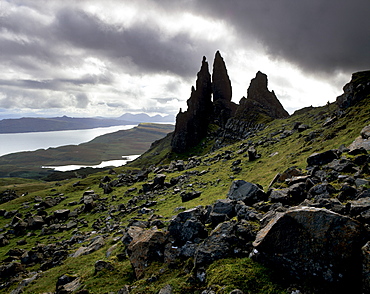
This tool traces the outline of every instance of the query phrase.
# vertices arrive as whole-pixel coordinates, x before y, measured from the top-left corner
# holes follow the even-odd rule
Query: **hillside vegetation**
[[[5,265],[15,253],[8,253],[12,250],[19,250],[18,257],[12,257],[15,263],[19,263],[21,269],[11,268],[15,272],[7,278],[2,278],[1,293],[8,293],[17,288],[19,279],[32,278],[23,289],[23,293],[46,293],[56,291],[57,279],[62,275],[79,279],[78,289],[84,289],[82,293],[114,293],[126,287],[132,293],[156,293],[168,284],[173,288],[174,293],[200,293],[209,286],[217,293],[227,293],[235,288],[240,288],[246,293],[286,293],[287,285],[275,277],[272,271],[246,258],[216,261],[207,270],[207,279],[202,282],[194,278],[192,258],[171,263],[151,262],[140,279],[135,279],[135,272],[126,254],[127,244],[125,240],[130,225],[141,227],[155,224],[165,230],[171,218],[180,210],[209,205],[225,197],[233,181],[239,179],[261,184],[266,191],[269,184],[276,174],[294,166],[302,169],[306,168],[306,158],[313,153],[348,145],[356,138],[363,127],[369,123],[370,99],[366,99],[346,111],[330,125],[322,126],[336,111],[335,105],[309,109],[285,119],[278,119],[267,124],[266,128],[251,138],[208,153],[209,145],[213,143],[211,136],[188,154],[201,153],[184,162],[184,166],[195,161],[199,163],[184,170],[169,169],[170,161],[181,155],[170,154],[168,149],[157,150],[159,143],[153,144],[153,148],[146,154],[146,160],[139,159],[140,165],[148,167],[157,159],[163,163],[147,170],[147,175],[137,181],[128,179],[140,175],[140,170],[132,165],[90,175],[83,179],[74,179],[48,183],[11,179],[2,179],[2,192],[11,190],[20,197],[0,205],[0,227],[9,243],[0,246],[0,259]],[[54,220],[51,225],[25,229],[19,233],[12,229],[19,219],[36,214],[51,217],[68,208],[70,217]],[[143,191],[144,184],[152,181],[158,173],[166,175],[167,179],[186,178],[184,182],[171,188],[163,188],[158,191]],[[90,254],[72,257],[82,245],[88,247],[99,235],[104,241],[98,249]],[[200,191],[202,196],[183,203],[176,188]],[[107,177],[114,179],[127,179],[120,185],[114,186],[109,194],[105,195],[102,184]],[[98,197],[93,208],[89,211],[82,199],[85,191],[93,191]],[[257,160],[249,161],[243,149],[253,143],[261,157]],[[297,121],[310,127],[283,138],[284,131],[293,130]],[[99,259],[113,266],[97,270],[95,265]],[[49,246],[52,252],[49,257],[45,246]],[[236,170],[233,162],[240,161]],[[53,199],[54,205],[46,203]],[[100,142],[101,138],[94,141]]]

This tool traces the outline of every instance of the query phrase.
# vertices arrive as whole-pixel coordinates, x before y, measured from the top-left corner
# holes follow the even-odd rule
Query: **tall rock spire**
[[[219,100],[228,101],[230,102],[232,97],[232,91],[231,82],[228,75],[225,63],[219,51],[217,51],[215,55],[213,66],[212,80],[213,92],[213,101],[215,102]]]
[[[214,114],[213,121],[220,126],[224,126],[229,118],[233,116],[236,108],[235,104],[231,102],[232,95],[232,91],[231,82],[228,75],[225,63],[219,51],[217,51],[215,55],[213,66],[212,81],[213,94],[214,110]]]
[[[175,129],[171,143],[172,150],[179,153],[187,150],[190,148],[195,146],[206,136],[208,125],[212,116],[213,108],[211,96],[212,96],[212,87],[211,78],[208,67],[208,62],[206,61],[206,57],[203,57],[201,68],[197,75],[196,88],[192,87],[190,98],[187,101],[188,109],[184,112],[180,111],[177,116]]]

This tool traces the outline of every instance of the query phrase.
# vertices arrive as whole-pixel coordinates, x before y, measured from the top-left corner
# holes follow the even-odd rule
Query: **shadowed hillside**
[[[0,293],[7,293],[153,293],[241,294],[249,293],[368,293],[370,289],[370,167],[369,143],[370,133],[370,71],[354,74],[336,103],[302,109],[289,117],[271,117],[273,112],[260,96],[253,115],[264,120],[253,121],[248,113],[243,118],[223,115],[223,123],[212,114],[206,122],[204,133],[183,152],[173,149],[173,133],[151,144],[149,150],[131,164],[79,178],[48,182],[10,178],[1,180],[0,201]],[[180,111],[180,121],[186,126],[177,130],[188,132],[194,125],[191,114]],[[228,95],[230,91],[210,86],[207,74],[207,89]],[[193,92],[190,104],[200,97],[198,84]],[[94,144],[103,144],[107,141],[101,137],[96,139]],[[229,106],[227,99],[216,107],[222,113],[220,105]],[[261,91],[275,99],[272,91]]]

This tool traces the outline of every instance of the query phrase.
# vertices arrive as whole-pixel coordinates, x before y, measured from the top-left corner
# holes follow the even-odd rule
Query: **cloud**
[[[72,106],[75,107],[76,105],[75,98],[63,93],[54,93],[54,95],[50,95],[48,92],[42,91],[29,91],[25,93],[17,89],[8,89],[5,96],[0,100],[0,108],[11,109],[13,108],[18,109],[22,108],[25,109],[40,109],[67,108]]]
[[[75,97],[77,104],[76,102],[76,107],[79,108],[87,108],[87,107],[89,104],[89,99],[86,94],[82,93],[75,96]]]
[[[370,23],[368,15],[369,7],[369,0],[331,0],[323,1],[319,0],[301,1],[279,0],[270,1],[252,0],[236,0],[232,1],[214,0],[191,0],[193,11],[225,20],[229,25],[234,26],[241,42],[246,46],[254,39],[258,40],[272,58],[280,58],[296,64],[304,70],[317,73],[332,73],[336,71],[355,71],[366,69],[370,63]]]
[[[257,70],[263,70],[269,77],[269,88],[282,96],[282,100],[298,102],[293,107],[305,106],[301,97],[303,85],[297,83],[297,75],[306,76],[329,83],[341,90],[344,81],[348,81],[352,72],[363,70],[370,64],[370,27],[368,17],[368,0],[306,0],[295,2],[288,0],[235,0],[231,1],[215,0],[150,0],[130,1],[126,0],[36,1],[20,0],[0,1],[0,62],[2,69],[0,76],[0,107],[40,109],[44,108],[65,109],[69,111],[74,108],[81,113],[108,113],[130,110],[175,113],[190,95],[190,87],[195,81],[203,55],[207,56],[211,71],[213,57],[216,50],[220,50],[225,59],[233,85],[234,101],[238,101],[245,94],[249,83]],[[309,96],[316,84],[306,84],[306,80],[301,78],[299,82],[312,89],[304,95],[304,99]],[[322,90],[316,89],[315,99]]]
[[[70,46],[79,48],[91,53],[104,59],[107,58],[120,63],[124,66],[132,66],[129,70],[132,74],[134,70],[136,74],[145,73],[172,73],[181,76],[193,76],[203,50],[203,48],[212,47],[208,42],[192,38],[188,33],[179,33],[174,35],[170,35],[162,28],[155,23],[150,21],[145,23],[139,22],[127,27],[120,26],[108,23],[85,11],[77,9],[65,8],[57,13],[56,19],[52,25],[52,29],[58,39],[68,42]]]

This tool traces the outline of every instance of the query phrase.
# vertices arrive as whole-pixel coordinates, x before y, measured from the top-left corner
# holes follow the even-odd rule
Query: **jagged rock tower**
[[[248,94],[247,98],[241,98],[239,106],[231,102],[232,94],[231,82],[228,75],[225,63],[218,50],[215,55],[213,67],[212,80],[208,69],[208,64],[205,57],[203,57],[201,68],[197,75],[196,88],[192,87],[191,95],[187,102],[188,108],[184,113],[181,109],[176,118],[176,124],[171,143],[172,151],[179,153],[186,151],[196,146],[206,137],[209,124],[211,123],[217,125],[224,130],[224,138],[245,138],[245,133],[248,133],[248,129],[255,127],[256,125],[261,126],[272,119],[288,117],[289,115],[280,103],[273,91],[271,93],[267,87],[267,76],[259,71],[252,80],[248,90]]]
[[[231,101],[232,97],[232,91],[231,82],[228,75],[225,63],[219,51],[216,51],[213,67],[212,80],[213,98],[214,114],[213,119],[215,123],[223,127],[226,123],[228,119],[234,115],[237,105]]]
[[[258,71],[255,78],[251,80],[250,87],[249,85],[247,98],[244,97],[240,100],[238,108],[235,115],[237,119],[245,119],[247,120],[253,117],[257,113],[265,115],[265,116],[273,119],[280,118],[284,118],[289,116],[288,112],[285,110],[275,95],[274,91],[269,92],[267,85],[267,75]]]
[[[206,61],[206,57],[203,57],[201,68],[197,75],[196,88],[192,87],[190,97],[187,101],[188,109],[183,113],[181,109],[176,118],[176,125],[171,144],[172,150],[175,152],[180,153],[185,151],[192,147],[196,146],[207,134],[207,127],[210,122],[213,111],[212,98],[212,87],[211,78],[208,67],[208,62]]]

